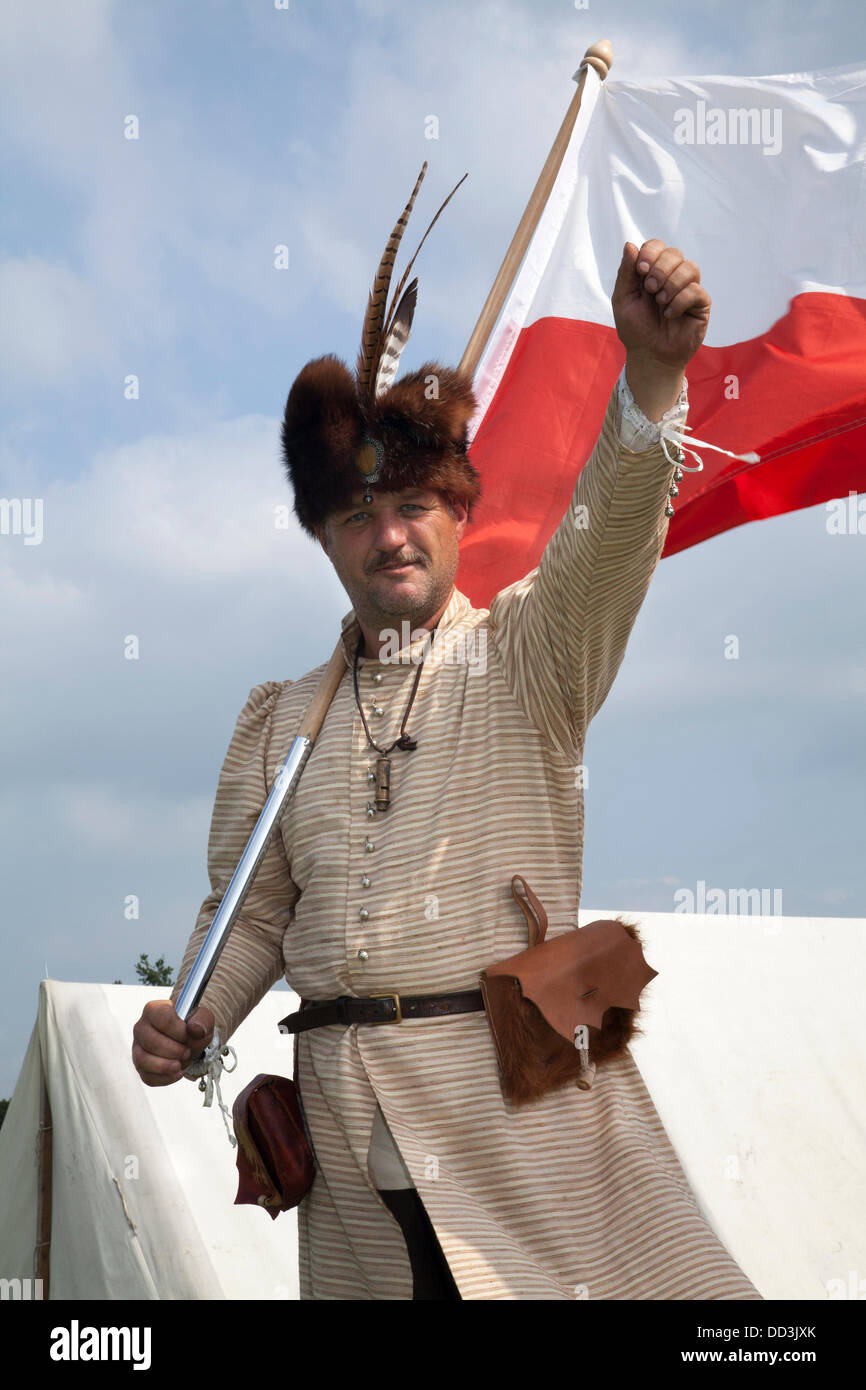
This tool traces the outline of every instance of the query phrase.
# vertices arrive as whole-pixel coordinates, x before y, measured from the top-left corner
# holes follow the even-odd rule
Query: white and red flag
[[[461,546],[459,585],[476,606],[487,606],[495,592],[533,570],[568,505],[577,477],[597,438],[611,389],[626,357],[614,327],[610,298],[625,244],[659,238],[697,263],[713,304],[707,338],[686,370],[690,404],[686,442],[693,436],[740,455],[759,456],[752,462],[695,446],[704,468],[683,478],[663,555],[669,555],[734,526],[866,490],[866,63],[814,72],[752,78],[673,78],[642,85],[601,79],[589,69],[575,127],[550,196],[474,379],[480,402],[470,454],[484,483],[484,498]]]

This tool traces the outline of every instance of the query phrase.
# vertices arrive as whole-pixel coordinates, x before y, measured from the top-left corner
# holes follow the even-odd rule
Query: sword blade
[[[283,807],[291,794],[312,748],[312,740],[300,734],[294,740],[243,853],[175,1005],[178,1017],[185,1021],[198,1005],[244,902]]]

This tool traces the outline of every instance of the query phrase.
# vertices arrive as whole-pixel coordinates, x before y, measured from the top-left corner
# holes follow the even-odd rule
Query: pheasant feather
[[[395,313],[392,324],[385,338],[374,383],[373,394],[375,400],[389,388],[395,377],[401,354],[408,340],[417,300],[418,279],[415,277],[404,293]]]
[[[356,375],[359,400],[364,406],[373,398],[372,385],[375,378],[378,364],[389,289],[394,264],[401,240],[427,167],[425,160],[411,196],[390,237],[381,260],[369,298],[362,331],[362,338],[356,366]]]
[[[397,303],[415,260],[428,235],[441,213],[462,183],[468,175],[468,170],[442,204],[428,226],[414,254],[408,264],[398,285],[391,302],[391,307],[383,329],[383,337],[387,336],[390,331],[394,307]]]

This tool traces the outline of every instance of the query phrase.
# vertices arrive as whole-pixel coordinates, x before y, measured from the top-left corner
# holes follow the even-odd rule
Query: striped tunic
[[[396,739],[420,656],[426,656],[408,726],[418,749],[392,754],[391,807],[368,815],[374,759],[356,706],[351,669],[359,630],[353,611],[342,620],[346,670],[310,758],[263,860],[235,931],[203,995],[225,1040],[281,974],[304,999],[379,993],[428,994],[476,989],[483,968],[527,947],[527,924],[511,893],[511,875],[521,873],[548,910],[550,939],[578,924],[584,821],[581,768],[587,727],[609,691],[662,549],[673,466],[658,445],[633,453],[620,441],[621,403],[614,389],[598,441],[537,569],[496,595],[489,610],[475,608],[455,587],[431,645],[422,638],[394,643],[397,657],[360,660],[358,688],[372,737],[386,747]],[[399,1166],[420,1193],[463,1299],[758,1299],[760,1295],[716,1236],[695,1198],[631,1054],[599,1068],[590,1092],[570,1085],[518,1109],[503,1100],[487,1018],[483,1012],[379,1026],[326,1026],[298,1035],[298,1080],[318,1173],[298,1212],[301,1299],[412,1299],[412,1271],[401,1229],[379,1196],[369,1167],[371,1135],[380,1110],[399,1151]],[[212,890],[203,904],[179,974],[185,978],[324,669],[325,663],[298,679],[255,685],[238,719],[219,779],[207,853]]]

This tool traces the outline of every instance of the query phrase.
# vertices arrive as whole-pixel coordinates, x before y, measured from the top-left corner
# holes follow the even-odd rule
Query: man
[[[315,1183],[298,1209],[301,1299],[632,1299],[760,1299],[703,1217],[630,1053],[598,1068],[591,1090],[562,1087],[519,1109],[503,1100],[487,1017],[475,1001],[480,971],[527,946],[526,923],[510,892],[512,874],[522,873],[549,913],[548,938],[575,927],[580,896],[583,814],[580,768],[588,723],[606,698],[662,549],[679,471],[659,443],[659,422],[685,420],[684,369],[704,338],[711,306],[697,267],[676,249],[654,240],[625,248],[611,303],[627,366],[611,395],[601,435],[537,570],[497,594],[489,610],[476,610],[454,586],[460,542],[481,489],[464,449],[472,395],[456,375],[431,364],[376,398],[360,355],[357,381],[363,424],[349,426],[358,403],[331,358],[306,366],[289,395],[283,436],[300,520],[319,539],[353,602],[341,633],[347,671],[198,1011],[184,1026],[168,1001],[148,1005],[135,1029],[133,1060],[147,1085],[172,1084],[218,1029],[223,1043],[282,973],[305,1002],[308,1022],[322,1002],[348,996],[384,1021],[315,1023],[297,1035],[298,1082],[317,1165]],[[240,714],[220,776],[209,842],[211,883],[179,972],[184,980],[321,675],[322,665],[299,679],[256,685]],[[423,417],[422,387],[431,376],[444,395],[442,413]],[[439,1013],[399,1018],[398,1001],[421,996]]]

